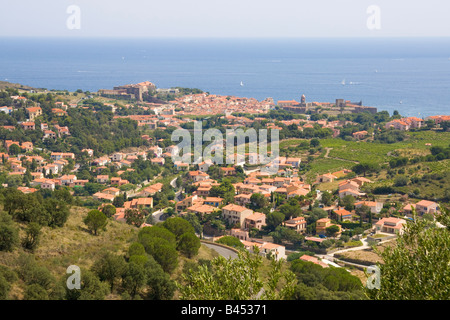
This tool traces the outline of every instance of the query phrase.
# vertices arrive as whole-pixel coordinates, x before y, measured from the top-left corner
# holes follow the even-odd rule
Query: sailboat
[[[345,79],[343,79],[341,83],[343,85],[347,84],[346,83]]]
[[[244,86],[243,82],[241,80],[240,85],[240,86]]]

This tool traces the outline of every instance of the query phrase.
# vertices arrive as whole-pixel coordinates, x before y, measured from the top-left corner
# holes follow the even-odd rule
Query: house
[[[355,178],[350,181],[355,182],[357,183],[359,187],[361,187],[366,183],[372,183],[372,181],[364,177],[357,177]]]
[[[134,209],[138,209],[153,208],[153,198],[139,198],[129,201],[125,202],[124,206],[126,209],[130,209],[130,208]]]
[[[266,215],[263,213],[258,212],[254,212],[254,213],[248,216],[244,219],[244,229],[250,230],[250,229],[254,228],[262,231],[262,227],[266,226]]]
[[[198,164],[199,170],[199,171],[206,172],[208,171],[209,167],[213,165],[212,161],[208,159],[209,160],[206,160]]]
[[[51,155],[51,159],[55,161],[63,159],[75,159],[75,157],[74,153],[68,153],[52,152]]]
[[[165,164],[165,159],[161,157],[155,157],[157,158],[152,158],[151,161],[152,164],[156,164],[162,166]]]
[[[415,211],[416,207],[416,204],[408,204],[404,206],[402,210],[405,215],[411,216],[412,214],[413,208]]]
[[[235,202],[239,205],[244,206],[251,203],[251,201],[250,199],[252,195],[251,193],[247,194],[244,193],[237,195],[234,198]]]
[[[196,214],[198,214],[203,217],[205,215],[210,214],[216,210],[218,210],[214,207],[206,204],[194,204],[194,205],[187,208],[186,210],[189,212]]]
[[[115,177],[111,178],[111,182],[110,180],[111,185],[116,185],[121,186],[129,183],[129,181],[127,180],[125,180],[119,177]]]
[[[244,245],[245,249],[251,252],[254,252],[254,248],[257,247],[259,251],[259,254],[263,256],[269,256],[267,255],[273,256],[276,260],[285,259],[286,259],[285,248],[284,246],[272,243],[267,242],[263,242],[249,241],[241,240],[241,241]]]
[[[89,157],[93,157],[94,153],[94,150],[92,149],[83,149],[80,151],[85,152],[87,153]]]
[[[224,177],[225,176],[234,176],[236,173],[236,171],[234,167],[221,167],[220,169]]]
[[[348,195],[350,195],[356,198],[365,195],[365,193],[362,193],[353,189],[345,189],[343,190],[339,190],[339,197],[342,198]]]
[[[316,221],[316,233],[320,235],[321,234],[326,234],[326,229],[331,226],[333,225],[337,225],[339,228],[338,234],[340,234],[342,230],[341,231],[341,226],[337,224],[332,224],[330,219],[328,218],[323,218]]]
[[[212,188],[212,186],[210,185],[202,185],[197,188],[196,193],[197,195],[205,197],[209,196],[210,191]]]
[[[172,146],[169,146],[165,148],[165,152],[170,153],[171,157],[173,155],[176,155],[179,151],[179,147],[175,145],[170,145]]]
[[[179,161],[175,161],[174,164],[175,168],[180,171],[186,171],[189,169],[189,165],[190,164],[186,163]]]
[[[101,192],[96,192],[98,193],[93,194],[93,198],[96,200],[100,200],[98,201],[104,200],[112,202],[113,201],[115,197],[113,195]]]
[[[194,203],[203,202],[201,199],[200,201],[197,195],[191,195],[193,196],[186,197],[186,198],[182,200],[177,202],[175,206],[175,210],[178,212],[185,210],[185,209],[194,205]]]
[[[111,157],[111,160],[114,161],[123,161],[121,160],[125,159],[125,154],[120,152],[116,152],[118,153],[114,153]]]
[[[368,206],[369,207],[371,212],[377,214],[375,213],[380,213],[383,207],[383,203],[382,202],[368,201],[360,201],[355,203],[355,207],[358,208],[364,205]]]
[[[120,193],[120,189],[114,187],[110,187],[108,188],[103,190],[102,193],[109,194],[109,195],[118,196]]]
[[[35,130],[35,122],[28,121],[30,122],[22,122],[21,125],[24,130]]]
[[[336,220],[341,221],[348,220],[346,221],[351,221],[353,216],[351,212],[343,208],[338,208],[340,209],[333,210],[333,213],[336,218]]]
[[[72,183],[76,180],[77,180],[77,177],[74,175],[64,175],[59,178],[61,182],[62,185],[68,185]]]
[[[197,182],[209,179],[210,177],[209,175],[201,171],[191,171],[188,173],[188,177],[195,182]]]
[[[2,106],[1,108],[0,106],[0,111],[5,113],[7,114],[11,114],[13,110],[13,108],[11,107],[6,106]]]
[[[55,182],[52,180],[47,179],[46,181],[45,179],[45,181],[40,184],[42,185],[40,185],[42,189],[49,189],[53,191],[54,189],[55,191]]]
[[[206,197],[203,203],[214,207],[218,207],[223,203],[223,199],[219,197]]]
[[[26,109],[28,113],[30,121],[32,121],[37,117],[41,115],[42,115],[42,109],[39,107],[31,107]]]
[[[100,184],[107,183],[109,182],[109,176],[107,175],[97,175],[97,178],[96,176],[97,183],[102,183]]]
[[[288,157],[285,162],[285,164],[288,164],[295,168],[298,168],[301,162],[301,158]]]
[[[293,185],[286,187],[286,193],[287,199],[289,199],[296,196],[306,196],[309,192],[309,190],[296,186],[291,186]]]
[[[9,147],[10,149],[11,145],[16,144],[14,145],[20,146],[20,142],[18,141],[9,140],[5,140],[5,142],[4,142],[6,150],[9,152]]]
[[[162,183],[156,183],[156,184],[146,187],[142,190],[141,195],[144,197],[152,196],[158,192],[161,192],[163,185]]]
[[[33,151],[33,143],[31,142],[23,142],[21,146],[23,150],[24,148],[27,152],[32,151]]]
[[[351,180],[347,180],[339,183],[339,190],[344,190],[349,189],[360,192],[359,191],[360,185],[355,181]]]
[[[231,229],[231,233],[230,235],[237,238],[242,241],[242,240],[246,241],[250,241],[249,233],[247,230],[243,230],[238,228],[233,228]]]
[[[43,133],[44,131],[43,139],[50,139],[48,138],[56,139],[56,133],[50,130],[44,130]]]
[[[368,132],[366,131],[357,131],[359,132],[355,132],[352,134],[353,138],[360,140],[365,138],[368,134]]]
[[[316,178],[316,184],[320,183],[333,182],[333,181],[338,178],[334,175],[329,173],[328,174],[324,174],[320,175]]]
[[[307,223],[304,217],[295,217],[297,218],[292,218],[288,220],[283,222],[283,226],[284,226],[297,232],[298,233],[302,233],[306,231],[306,227]]]
[[[67,115],[67,112],[59,108],[52,108],[52,113],[56,115],[57,116],[63,116]]]
[[[25,187],[21,186],[23,187],[18,187],[17,190],[18,190],[25,194],[33,193],[37,191],[37,189],[28,187]]]
[[[328,264],[325,263],[321,261],[317,258],[312,256],[306,255],[302,255],[299,259],[304,261],[311,262],[320,266],[324,268],[328,268],[329,267]]]
[[[420,215],[426,214],[428,213],[433,214],[437,212],[439,210],[438,205],[436,202],[434,202],[426,200],[422,200],[417,203],[416,204],[416,212]]]
[[[244,221],[245,223],[245,219],[253,213],[253,211],[245,207],[233,204],[227,204],[229,205],[223,207],[222,210],[222,216],[226,221],[227,219],[228,223],[232,225],[237,224],[242,228],[246,227],[245,226]]]
[[[404,229],[403,228],[406,223],[406,220],[398,218],[392,217],[388,217],[390,218],[384,218],[380,220],[375,224],[375,228],[377,233],[379,232],[395,234],[403,234]]]

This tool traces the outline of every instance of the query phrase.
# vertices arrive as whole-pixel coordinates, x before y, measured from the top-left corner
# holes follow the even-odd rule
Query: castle
[[[377,108],[373,107],[363,106],[362,101],[354,103],[347,100],[341,99],[336,99],[335,104],[329,103],[311,102],[307,103],[305,95],[303,93],[299,103],[295,100],[282,100],[278,101],[278,106],[285,110],[300,114],[313,113],[331,113],[335,114],[344,113],[354,113],[369,112],[373,114],[377,113]]]
[[[114,87],[114,90],[101,89],[97,92],[102,96],[115,97],[130,99],[135,99],[138,101],[143,101],[143,94],[147,92],[156,91],[156,87],[152,82],[147,81],[136,84],[131,84],[120,86]]]

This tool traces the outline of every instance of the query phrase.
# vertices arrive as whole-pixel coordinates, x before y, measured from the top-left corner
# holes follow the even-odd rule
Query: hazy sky
[[[396,36],[450,36],[450,1],[446,0],[311,0],[171,0],[121,0],[2,0],[0,15],[0,37],[9,36],[120,37],[349,37]],[[69,6],[76,6],[80,12],[71,10],[67,13]]]

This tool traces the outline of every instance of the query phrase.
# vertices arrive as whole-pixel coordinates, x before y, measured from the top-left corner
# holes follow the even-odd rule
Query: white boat
[[[244,86],[243,82],[241,80],[240,85],[240,86]]]
[[[343,79],[341,83],[343,85],[347,84],[346,83],[345,79]]]

